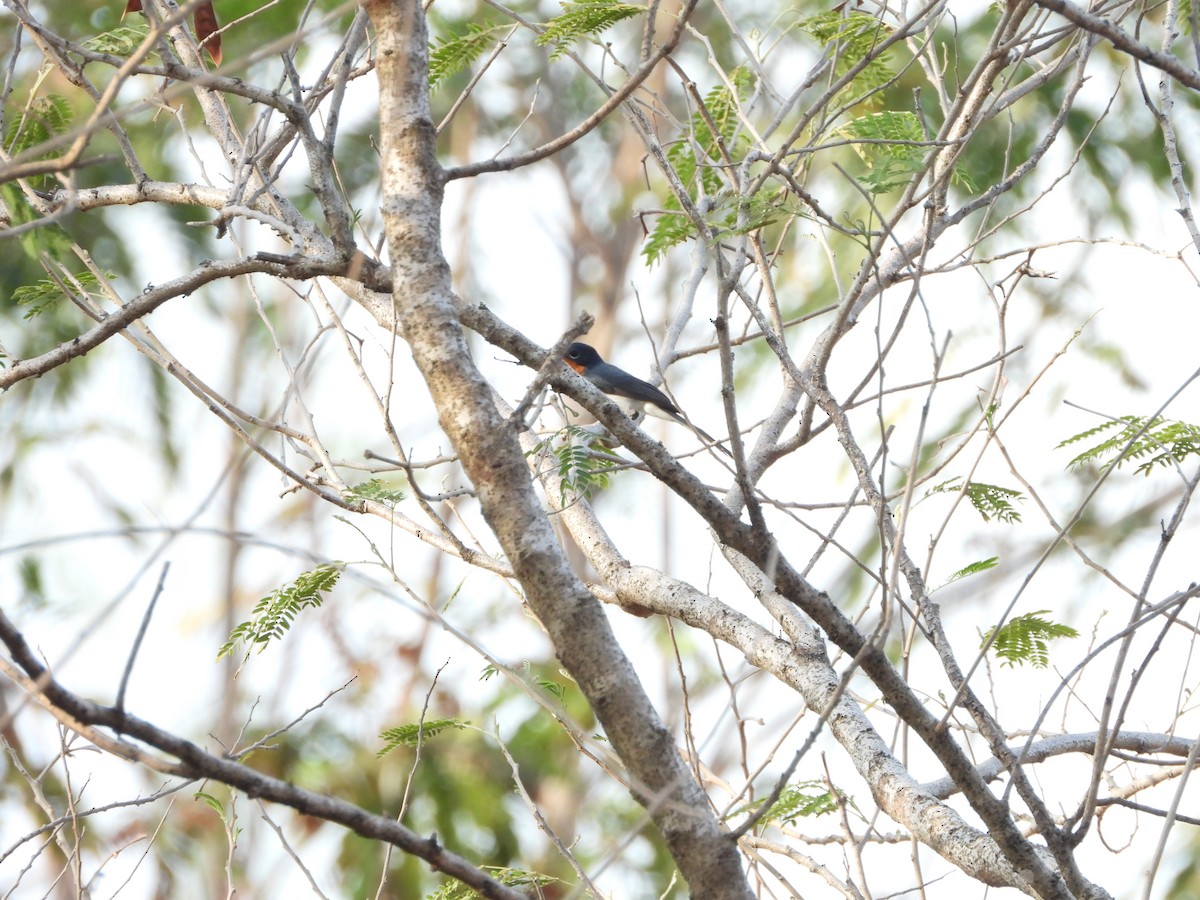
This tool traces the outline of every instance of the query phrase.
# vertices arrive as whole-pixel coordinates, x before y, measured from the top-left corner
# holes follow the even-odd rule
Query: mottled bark
[[[440,219],[444,174],[435,156],[435,135],[428,108],[426,58],[427,36],[420,2],[381,0],[366,5],[377,33],[384,216],[394,277],[393,297],[396,326],[407,342],[439,412],[439,419],[475,488],[484,515],[508,557],[530,605],[553,640],[557,656],[591,704],[615,751],[626,765],[633,793],[649,812],[696,897],[749,897],[750,893],[735,844],[719,824],[702,791],[683,763],[673,738],[650,703],[631,664],[616,641],[601,605],[573,574],[539,502],[513,427],[495,408],[491,389],[473,364],[459,319],[440,242]]]

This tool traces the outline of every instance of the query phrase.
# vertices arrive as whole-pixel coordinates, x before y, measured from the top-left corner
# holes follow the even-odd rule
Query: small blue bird
[[[708,434],[688,422],[668,397],[658,388],[612,364],[605,362],[594,348],[584,343],[576,342],[569,346],[564,356],[564,362],[572,369],[584,377],[604,393],[625,401],[620,404],[635,422],[639,421],[643,413],[685,425],[703,439],[728,455],[729,451]]]

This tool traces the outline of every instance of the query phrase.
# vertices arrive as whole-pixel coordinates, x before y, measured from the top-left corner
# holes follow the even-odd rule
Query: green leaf
[[[430,87],[434,88],[441,82],[468,68],[496,43],[499,35],[508,28],[504,26],[486,26],[471,22],[467,27],[467,34],[450,36],[441,40],[436,48],[431,49],[429,63]]]
[[[560,504],[565,505],[569,494],[586,499],[596,491],[609,487],[612,471],[624,464],[620,457],[602,443],[601,438],[587,429],[573,425],[569,425],[553,435],[539,442],[526,456],[545,456],[555,461],[560,482]]]
[[[232,630],[229,640],[218,650],[218,660],[232,654],[239,644],[246,646],[246,657],[251,646],[258,644],[260,652],[273,640],[281,638],[290,628],[297,615],[306,608],[320,607],[324,596],[335,586],[344,567],[344,563],[336,562],[324,564],[309,572],[303,573],[292,583],[275,591],[259,600],[252,612],[252,618],[241,623]]]
[[[402,490],[391,487],[381,479],[373,478],[366,482],[349,488],[344,495],[348,498],[377,501],[393,507],[404,499],[405,495]]]
[[[554,696],[562,703],[566,692],[566,687],[560,683],[546,679],[538,679],[537,684]]]
[[[839,790],[835,794],[824,781],[810,780],[786,788],[762,817],[761,823],[781,822],[787,824],[794,824],[798,819],[823,815],[838,810],[839,798],[844,803],[847,799],[845,793]],[[734,811],[731,817],[747,813],[756,807],[759,803],[754,803]]]
[[[739,105],[749,97],[755,83],[754,75],[748,68],[739,66],[730,72],[729,78],[734,90],[722,83],[708,92],[703,99],[704,110],[693,113],[687,132],[668,148],[668,158],[674,165],[679,178],[689,189],[690,196],[695,200],[700,194],[692,188],[702,186],[706,195],[713,196],[722,189],[723,183],[717,171],[711,166],[700,166],[696,154],[697,148],[700,153],[699,159],[708,163],[723,163],[722,146],[732,160],[739,161],[749,143],[749,138],[734,142],[740,122]]]
[[[1074,638],[1079,636],[1076,629],[1041,618],[1050,610],[1039,610],[1011,620],[998,631],[990,629],[982,636],[981,647],[995,633],[992,649],[1005,665],[1011,667],[1029,662],[1036,668],[1045,668],[1049,661],[1047,641],[1059,638]]]
[[[481,868],[502,884],[512,887],[539,887],[562,882],[551,876],[519,869],[505,867],[481,866]],[[426,900],[477,900],[479,894],[461,881],[451,880],[432,893],[427,895]],[[542,892],[534,892],[530,896],[540,896]]]
[[[871,59],[839,95],[839,102],[853,104],[862,101],[864,97],[890,80],[894,75],[894,69],[880,56],[874,56],[877,47],[892,34],[893,30],[874,16],[862,13],[844,15],[836,9],[802,20],[798,27],[811,35],[827,50],[833,54],[834,73],[839,79],[865,60]],[[882,104],[882,97],[876,93],[867,101],[873,104]],[[850,95],[850,100],[840,99],[846,94]]]
[[[565,12],[545,24],[544,30],[536,39],[537,45],[554,45],[550,56],[552,61],[561,57],[572,43],[587,37],[596,37],[618,22],[645,12],[646,7],[610,0],[580,0],[580,2],[564,2],[559,4]]]
[[[788,201],[788,193],[770,189],[762,189],[744,201],[725,191],[719,200],[728,200],[734,202],[718,203],[715,212],[728,210],[721,224],[731,234],[746,234],[762,229],[782,219],[789,219],[802,214],[800,209]]]
[[[702,195],[726,200],[717,204],[708,220],[710,225],[718,225],[727,230],[737,227],[739,198],[731,197],[716,167],[725,164],[723,150],[735,163],[742,158],[749,143],[747,136],[737,141],[739,103],[749,97],[755,82],[754,74],[746,67],[737,67],[729,75],[734,90],[725,85],[716,86],[703,99],[706,115],[699,111],[693,114],[686,132],[668,147],[667,155],[691,200],[695,201]],[[667,212],[660,215],[641,252],[649,265],[657,262],[666,251],[697,234],[695,225],[685,214],[673,212],[682,208],[678,197],[669,194],[664,203]],[[781,208],[775,192],[764,190],[749,200],[751,223],[740,226],[745,232],[761,227],[779,216]]]
[[[878,145],[880,152],[898,158],[910,156],[912,150],[916,150],[919,156],[923,156],[926,148],[908,146],[926,140],[920,121],[913,112],[892,110],[864,115],[850,120],[837,130],[849,140],[868,140],[886,142]],[[871,148],[859,148],[861,153]]]
[[[4,149],[10,156],[25,153],[68,131],[72,125],[73,113],[67,99],[57,93],[30,99],[19,115],[9,117],[3,140]],[[17,239],[31,260],[40,260],[43,253],[60,263],[72,258],[70,237],[58,224],[49,224],[23,231]],[[32,206],[21,188],[15,183],[0,184],[0,200],[9,213],[11,226],[25,225],[43,219],[43,213]],[[31,177],[27,183],[35,189],[54,189],[60,185],[51,175]],[[36,154],[32,158],[38,160],[53,159],[61,154],[61,148]]]
[[[1058,444],[1057,449],[1093,438],[1116,429],[1116,433],[1084,450],[1068,463],[1068,468],[1075,468],[1090,462],[1100,462],[1106,467],[1119,467],[1132,460],[1141,460],[1135,471],[1148,476],[1154,467],[1174,465],[1200,453],[1200,427],[1188,423],[1169,420],[1157,417],[1152,420],[1137,416],[1123,416],[1118,419],[1105,422],[1093,428],[1068,438]]]
[[[998,521],[1008,524],[1020,522],[1021,518],[1011,501],[1025,499],[1020,491],[980,482],[971,482],[967,485],[966,494],[968,499],[986,522],[995,517]]]
[[[24,315],[24,319],[31,319],[51,310],[66,295],[59,281],[47,278],[39,281],[32,285],[26,285],[16,288],[11,295],[16,304],[28,307]],[[85,270],[70,276],[81,286],[85,288],[98,286],[99,281],[93,273]],[[115,273],[107,272],[104,276],[112,281],[117,277]],[[99,297],[103,295],[97,291],[87,291],[89,295]],[[61,284],[70,286],[71,282],[66,278],[62,278]]]
[[[213,809],[217,814],[223,818],[225,814],[223,804],[215,797],[210,794],[203,792],[196,792],[193,797]]]
[[[48,224],[44,223],[21,233],[18,237],[19,243],[31,260],[41,263],[44,255],[60,263],[76,259],[72,251],[72,240],[63,228],[56,223]],[[32,206],[25,195],[15,183],[0,184],[0,202],[11,214],[12,226],[23,225],[43,219],[43,214]],[[31,182],[37,182],[42,179],[33,178]]]
[[[5,134],[4,145],[6,152],[11,155],[16,155],[34,148],[56,136],[66,133],[70,127],[73,116],[68,100],[60,94],[48,94],[34,100],[17,116],[13,116]],[[43,154],[42,159],[58,156],[58,152]]]
[[[449,728],[462,729],[466,727],[467,723],[451,719],[437,719],[418,724],[405,725],[386,730],[380,734],[380,738],[385,741],[385,747],[376,753],[377,758],[381,758],[400,746],[415,747]]]
[[[853,147],[868,167],[868,172],[858,180],[873,194],[883,193],[905,185],[916,175],[924,170],[929,149],[926,135],[917,116],[913,112],[885,110],[852,119],[838,129],[838,133],[847,140],[856,142]]]
[[[659,216],[649,237],[644,244],[641,252],[649,265],[660,260],[669,249],[695,236],[697,232],[691,220],[683,213],[666,213]]]
[[[149,34],[149,23],[140,19],[122,23],[110,31],[104,32],[84,42],[84,47],[98,53],[106,53],[116,56],[127,57],[142,44]]]
[[[962,579],[994,568],[998,565],[999,557],[990,557],[990,558],[972,563],[953,573],[943,586],[950,584]]]
[[[1021,516],[1012,503],[1013,500],[1024,500],[1024,495],[1017,490],[980,482],[969,482],[964,490],[968,500],[986,522],[995,517],[998,521],[1008,524],[1020,522]],[[927,495],[938,493],[957,493],[963,489],[960,478],[954,478],[928,489]]]

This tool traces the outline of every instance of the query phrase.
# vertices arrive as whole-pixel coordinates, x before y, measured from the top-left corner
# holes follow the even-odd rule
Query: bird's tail
[[[720,451],[732,459],[733,455],[729,449],[722,443],[701,429],[691,424],[685,422],[694,433],[709,445]]]

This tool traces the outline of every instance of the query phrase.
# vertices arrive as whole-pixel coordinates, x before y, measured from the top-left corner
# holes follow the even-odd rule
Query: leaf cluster
[[[1148,476],[1154,467],[1175,465],[1200,452],[1200,427],[1189,423],[1164,419],[1159,417],[1122,416],[1070,437],[1058,444],[1057,449],[1105,434],[1109,435],[1081,452],[1068,463],[1068,468],[1076,468],[1090,462],[1100,462],[1106,467],[1119,467],[1132,460],[1140,460],[1135,472]]]
[[[66,98],[58,94],[52,94],[31,98],[18,115],[12,116],[4,134],[3,145],[6,159],[25,153],[67,132],[72,124],[73,112]],[[70,238],[59,225],[49,225],[25,231],[18,236],[20,244],[31,259],[37,261],[43,252],[56,260],[64,260],[70,252]],[[41,213],[32,206],[16,182],[0,183],[0,200],[9,213],[11,224],[15,226],[28,224],[42,218]],[[38,176],[27,179],[31,188],[38,189],[55,185],[50,176]],[[56,150],[49,150],[34,157],[42,160],[55,158],[60,152]]]
[[[988,483],[971,481],[966,484],[965,493],[968,500],[985,521],[993,519],[1006,524],[1014,524],[1021,522],[1021,516],[1012,501],[1021,501],[1025,498],[1021,491]],[[929,494],[942,493],[955,493],[964,490],[960,479],[956,478],[930,488]]]
[[[376,753],[377,758],[381,758],[400,746],[411,747],[415,748],[418,743],[422,743],[448,729],[463,729],[468,724],[452,719],[428,720],[418,724],[409,724],[386,730],[380,734],[380,738],[385,741],[385,746]]]
[[[65,280],[47,278],[30,285],[25,285],[15,288],[11,297],[15,303],[27,307],[24,318],[29,319],[39,316],[52,309],[64,297]],[[99,280],[92,272],[84,270],[69,277],[83,290],[99,286]],[[116,274],[111,272],[104,275],[109,279],[116,279]],[[98,292],[86,291],[90,295],[99,296]]]
[[[1078,631],[1072,627],[1053,622],[1042,617],[1050,610],[1039,610],[1028,614],[1014,618],[999,629],[990,629],[983,635],[982,646],[995,634],[992,649],[1005,665],[1011,667],[1029,662],[1036,668],[1045,668],[1049,663],[1048,641],[1060,638],[1078,638]]]
[[[646,12],[646,7],[612,0],[579,0],[579,2],[562,2],[563,13],[546,23],[543,31],[536,39],[536,43],[542,46],[549,45],[553,47],[550,58],[553,62],[561,57],[571,44],[583,39],[596,37],[620,21]]]
[[[814,780],[809,780],[784,790],[779,798],[765,814],[764,821],[777,821],[787,824],[793,824],[800,818],[814,817],[837,811],[839,803],[847,799],[844,792],[831,790],[825,782]]]
[[[570,494],[587,500],[595,491],[605,489],[609,486],[613,471],[624,463],[613,450],[605,446],[597,435],[582,426],[569,425],[539,443],[525,455],[530,456],[544,455],[555,461],[560,483],[560,503],[565,504]]]
[[[739,105],[748,98],[755,82],[752,72],[743,66],[730,72],[731,89],[723,84],[712,89],[703,99],[704,110],[693,113],[686,133],[668,148],[667,155],[679,179],[693,203],[702,196],[716,198],[724,193],[724,183],[716,166],[725,165],[727,158],[736,163],[744,154],[749,142],[745,135],[738,141]],[[652,233],[643,246],[642,254],[650,264],[657,262],[666,251],[696,234],[696,227],[683,212],[668,212],[658,218]],[[731,228],[736,223],[737,207],[731,211],[727,202],[714,219]],[[683,210],[678,197],[669,194],[665,202],[666,210]],[[768,204],[767,198],[774,192],[764,192],[758,199],[760,209]]]
[[[547,885],[561,883],[560,879],[547,875],[520,869],[506,867],[480,866],[494,878],[509,887],[529,887],[537,889]],[[436,891],[427,896],[427,900],[476,900],[480,894],[462,882],[455,880],[446,883]],[[535,892],[530,896],[542,896],[541,890]]]
[[[911,179],[925,169],[929,138],[917,116],[913,112],[885,110],[852,119],[838,129],[838,133],[846,139],[853,142],[856,151],[868,168],[867,173],[857,180],[872,194],[881,194],[907,185]],[[951,180],[970,189],[971,184],[964,170],[956,166]]]
[[[143,20],[136,19],[121,23],[111,30],[96,35],[83,43],[83,47],[98,53],[104,53],[127,58],[143,43],[149,34],[149,23]]]
[[[894,69],[882,55],[876,53],[876,48],[892,34],[893,30],[874,16],[856,12],[844,14],[837,8],[800,21],[798,27],[815,38],[832,57],[834,74],[840,79],[865,60],[869,60],[842,91],[852,93],[848,104],[869,103],[881,103],[882,99],[875,99],[874,92],[894,77]]]
[[[434,88],[440,83],[466,69],[475,62],[496,43],[502,31],[508,30],[500,26],[488,26],[477,23],[468,23],[466,34],[448,36],[440,40],[436,47],[431,47],[429,61],[429,71],[430,87]]]
[[[71,124],[73,113],[67,100],[63,95],[51,93],[34,99],[22,111],[21,115],[14,118],[6,129],[4,143],[6,153],[15,156],[47,142],[52,138],[66,132]],[[53,154],[47,154],[44,158],[52,158]]]
[[[373,478],[363,483],[350,487],[345,494],[346,498],[376,501],[393,507],[402,501],[406,496],[403,490],[393,488],[381,479]]]
[[[245,645],[247,657],[250,647],[257,644],[261,653],[270,641],[280,638],[288,631],[297,615],[306,608],[320,607],[324,597],[336,585],[345,563],[335,562],[324,564],[299,576],[290,584],[260,599],[252,611],[252,618],[239,624],[232,630],[229,640],[218,650],[218,659],[232,654],[239,644]]]
[[[837,811],[840,803],[854,804],[845,793],[839,789],[831,789],[826,782],[819,780],[808,780],[786,788],[764,814],[760,821],[764,824],[776,822],[792,825],[799,819],[818,816]],[[754,808],[755,803],[734,811],[734,816],[742,815]]]
[[[960,580],[978,574],[996,567],[999,562],[999,557],[991,557],[986,559],[976,561],[954,572],[940,588]]]

